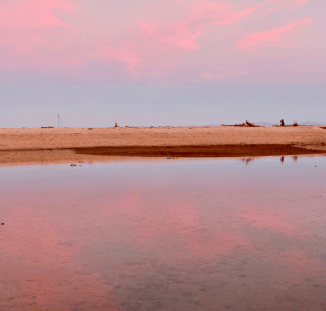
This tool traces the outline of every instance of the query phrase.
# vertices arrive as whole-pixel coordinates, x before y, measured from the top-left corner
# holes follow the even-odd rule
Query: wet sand
[[[252,128],[227,126],[229,127],[129,127],[105,128],[38,128],[0,129],[0,165],[5,165],[41,163],[62,163],[84,161],[106,161],[116,157],[249,157],[297,155],[312,154],[326,154],[326,128],[318,126],[279,127],[256,127]]]
[[[292,155],[324,153],[326,151],[316,150],[308,150],[304,148],[296,147],[290,145],[270,144],[265,144],[261,145],[199,145],[191,146],[193,145],[183,146],[185,145],[177,146],[124,146],[102,147],[77,148],[72,150],[78,154],[100,155],[109,156],[131,156],[154,157],[215,157],[246,157],[269,156]]]

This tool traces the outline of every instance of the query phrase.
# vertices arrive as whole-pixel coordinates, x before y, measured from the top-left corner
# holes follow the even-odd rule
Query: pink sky
[[[322,18],[326,12],[325,3],[305,0],[228,1],[178,0],[141,0],[132,2],[124,0],[101,1],[97,0],[14,0],[0,2],[0,29],[1,67],[7,71],[30,71],[37,76],[49,73],[65,76],[82,76],[87,79],[100,74],[91,70],[93,63],[120,68],[118,73],[128,81],[176,81],[188,83],[203,83],[226,79],[235,79],[242,76],[261,82],[261,76],[254,67],[263,63],[263,72],[267,73],[275,70],[275,66],[291,69],[293,74],[287,74],[287,80],[309,79],[320,81],[324,76],[306,77],[298,76],[298,62],[306,71],[325,70],[325,61],[321,69],[319,56],[325,44],[322,39],[326,24]],[[273,73],[266,78],[266,83],[275,77]]]
[[[315,0],[133,0],[0,0],[0,98],[4,108],[0,126],[10,127],[55,125],[57,113],[62,114],[65,126],[108,126],[117,122],[121,125],[199,125],[243,122],[247,119],[253,122],[264,121],[278,123],[282,117],[286,123],[295,119],[299,122],[314,121],[324,123],[325,108],[323,86],[326,80],[326,64],[325,60],[326,42],[326,1]]]

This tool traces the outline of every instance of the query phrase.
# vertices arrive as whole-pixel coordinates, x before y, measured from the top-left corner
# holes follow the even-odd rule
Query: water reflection
[[[246,163],[246,165],[250,162],[254,160],[254,158],[245,158],[240,160],[242,160],[242,161]]]
[[[323,173],[326,167],[325,158],[304,158],[295,165],[289,160],[280,165],[277,158],[253,160],[248,171],[239,160],[183,160],[158,162],[93,164],[72,169],[68,166],[21,168],[2,170],[0,195],[2,199],[0,250],[0,310],[223,310],[228,307],[235,310],[280,310],[323,310],[326,270],[324,225],[326,216],[323,197],[325,190]]]

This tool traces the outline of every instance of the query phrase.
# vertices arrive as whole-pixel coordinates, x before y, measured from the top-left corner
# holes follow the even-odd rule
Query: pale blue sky
[[[45,84],[41,85],[34,85],[21,83],[2,83],[0,87],[1,100],[7,104],[1,108],[0,127],[26,127],[57,126],[57,115],[60,114],[64,127],[112,127],[116,121],[121,126],[138,126],[191,125],[226,124],[243,123],[246,119],[252,122],[265,121],[277,124],[282,117],[287,124],[292,124],[295,118],[298,122],[313,121],[326,123],[325,85],[321,84],[267,85],[231,85],[219,86],[215,85],[205,86],[177,86],[173,87],[124,85],[120,86],[96,85],[82,85],[58,86]]]

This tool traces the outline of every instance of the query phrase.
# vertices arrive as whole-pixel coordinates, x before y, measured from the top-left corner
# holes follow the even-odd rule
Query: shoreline
[[[0,166],[11,165],[62,163],[82,162],[111,161],[118,157],[150,158],[172,158],[233,157],[237,158],[271,156],[326,155],[326,129],[318,126],[306,126],[304,127],[273,127],[269,128],[263,127],[162,127],[134,128],[130,127],[104,128],[70,128],[0,129]]]
[[[280,156],[309,156],[326,155],[326,151],[320,150],[307,149],[290,145],[277,145],[273,144],[265,145],[220,145],[166,146],[118,146],[114,147],[110,146],[106,147],[102,146],[98,147],[94,147],[59,149],[28,149],[0,151],[0,166],[41,164],[80,163],[105,162],[109,161],[134,160],[158,160],[164,158],[168,159],[183,158],[235,158],[239,159]]]

